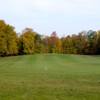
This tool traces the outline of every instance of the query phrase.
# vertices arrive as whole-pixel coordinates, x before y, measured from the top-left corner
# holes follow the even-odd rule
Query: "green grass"
[[[10,57],[0,58],[0,100],[100,100],[100,56],[96,56],[70,55],[66,55],[48,54],[38,54],[34,55],[20,56],[14,57]]]

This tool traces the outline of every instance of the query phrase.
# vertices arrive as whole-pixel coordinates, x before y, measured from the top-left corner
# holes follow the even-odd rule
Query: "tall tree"
[[[40,38],[42,38],[40,34],[36,33],[35,36],[35,42],[34,40],[35,44],[35,53],[41,53],[42,52],[41,48],[42,50],[42,39]]]
[[[18,52],[18,48],[17,41],[18,43],[17,39],[18,40],[16,32],[14,31],[14,27],[5,23],[3,20],[0,20],[0,55],[3,56],[16,55]]]
[[[52,32],[51,36],[49,38],[48,42],[49,48],[49,52],[52,53],[61,53],[62,49],[62,45],[61,41],[57,35],[58,34],[54,31],[55,32]]]
[[[67,36],[67,37],[62,38],[62,43],[63,53],[66,54],[76,54],[77,51],[75,47],[74,46],[74,41],[73,41],[71,36]]]
[[[34,44],[35,40],[35,35],[36,33],[30,28],[26,28],[25,30],[24,28],[24,32],[23,30],[21,37],[20,35],[19,44],[19,53],[22,54],[33,54],[35,51],[35,42]]]
[[[87,33],[88,43],[89,44],[88,47],[88,52],[89,50],[88,54],[96,54],[96,43],[97,39],[96,41],[97,36],[96,31],[89,30]]]
[[[100,54],[100,31],[97,31],[97,39],[96,50],[96,54]]]

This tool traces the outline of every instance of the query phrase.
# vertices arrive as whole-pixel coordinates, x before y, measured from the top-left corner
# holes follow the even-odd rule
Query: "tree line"
[[[100,31],[95,31],[91,30],[87,31],[83,31],[77,34],[68,35],[64,37],[59,38],[56,32],[52,32],[50,36],[45,36],[41,35],[33,30],[34,29],[29,28],[25,28],[20,35],[16,33],[13,26],[6,23],[5,22],[4,20],[0,20],[0,56],[6,56],[23,55],[27,54],[44,53],[55,53],[70,54],[74,54],[91,55],[99,55],[100,53]]]

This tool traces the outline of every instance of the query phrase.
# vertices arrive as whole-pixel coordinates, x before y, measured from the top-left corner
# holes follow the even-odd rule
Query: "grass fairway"
[[[36,55],[30,55],[24,56],[10,57],[0,58],[0,100],[100,100],[100,56],[86,56],[70,55],[44,54],[38,54]]]

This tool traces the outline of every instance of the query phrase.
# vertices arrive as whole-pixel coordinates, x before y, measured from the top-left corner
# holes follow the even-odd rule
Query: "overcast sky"
[[[0,19],[3,19],[8,23],[14,26],[15,26],[17,32],[21,32],[25,27],[30,27],[41,34],[51,34],[52,31],[55,31],[61,36],[68,34],[77,33],[83,30],[88,30],[92,29],[95,30],[99,30],[100,28],[100,0],[0,0]]]

